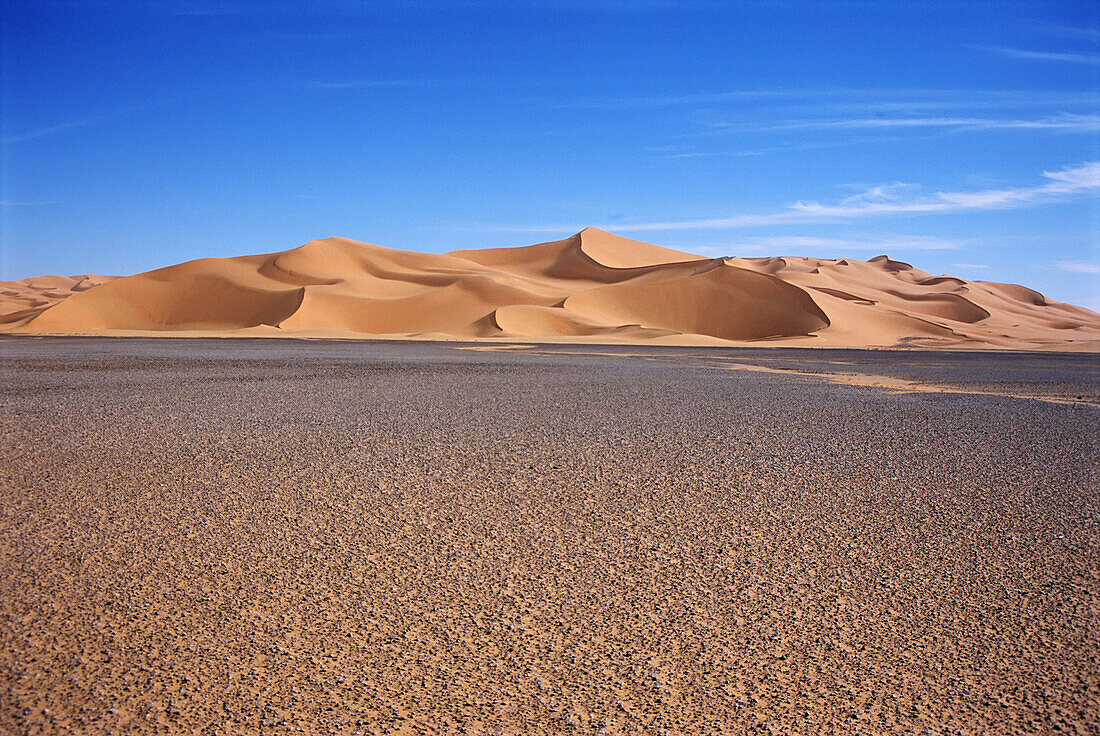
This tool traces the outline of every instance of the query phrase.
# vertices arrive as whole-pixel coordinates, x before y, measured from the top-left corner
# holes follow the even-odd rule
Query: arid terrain
[[[52,275],[15,281],[0,282],[0,324],[18,324],[36,316],[49,307],[74,295],[117,278],[112,276],[86,275],[68,277]]]
[[[725,733],[1098,733],[1100,722],[1100,367],[1090,354],[513,345],[469,343],[6,337],[0,343],[0,733],[720,734]]]
[[[83,335],[176,335],[364,337],[503,341],[532,338],[546,342],[699,345],[767,344],[812,347],[904,347],[1079,351],[1100,351],[1100,313],[1058,302],[1024,286],[935,275],[883,255],[864,261],[847,258],[706,258],[588,228],[568,238],[531,246],[431,253],[398,250],[342,238],[321,239],[287,251],[249,256],[201,259],[86,287],[110,277],[43,277],[0,285],[0,332]],[[56,284],[52,290],[35,289],[28,284]]]

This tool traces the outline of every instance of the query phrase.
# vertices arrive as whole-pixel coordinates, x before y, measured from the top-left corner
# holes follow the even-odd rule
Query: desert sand
[[[9,324],[20,324],[36,316],[49,307],[75,294],[115,279],[115,276],[93,275],[82,275],[69,277],[56,275],[34,277],[16,281],[0,281],[0,325]]]
[[[37,334],[215,335],[372,337],[723,345],[767,342],[773,345],[971,348],[1100,351],[1100,315],[1080,307],[1054,302],[1023,286],[936,276],[882,255],[871,260],[796,258],[706,258],[588,228],[567,239],[525,247],[456,251],[444,255],[402,251],[340,238],[317,240],[289,251],[253,256],[201,259],[88,287],[88,277],[77,286],[42,292],[33,303],[18,297],[9,283],[0,331]]]
[[[1096,733],[1100,725],[1100,435],[1100,378],[1094,357],[1075,354],[500,345],[355,341],[6,338],[0,345],[0,733],[405,734],[677,734]],[[890,388],[834,383],[836,375],[893,378]],[[933,384],[955,392],[913,392]]]

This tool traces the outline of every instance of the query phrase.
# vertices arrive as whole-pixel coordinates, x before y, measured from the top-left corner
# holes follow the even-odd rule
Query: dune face
[[[880,256],[867,261],[802,258],[730,258],[726,262],[751,270],[766,273],[807,290],[830,319],[830,327],[818,333],[824,342],[845,346],[915,345],[1017,349],[1100,349],[1100,315],[1087,309],[1046,300],[1041,294],[1023,286],[966,280],[949,276],[935,276],[907,264]]]
[[[568,298],[563,306],[595,321],[627,323],[632,322],[685,334],[709,335],[728,340],[746,340],[807,334],[829,326],[829,320],[807,293],[776,278],[721,263],[690,275],[659,281],[621,283],[582,291]]]
[[[705,258],[589,228],[569,238],[531,246],[431,254],[396,250],[341,238],[320,239],[286,252],[241,257],[202,259],[128,277],[50,277],[0,284],[0,331],[47,334],[211,334],[387,336],[450,339],[483,338],[722,344],[749,341],[812,346],[906,346],[1100,350],[1100,315],[1082,308],[1050,301],[1023,286],[936,276],[882,255],[868,261],[803,258]]]
[[[115,279],[114,276],[93,275],[65,276],[51,275],[0,283],[0,324],[23,324],[55,304],[75,294]]]

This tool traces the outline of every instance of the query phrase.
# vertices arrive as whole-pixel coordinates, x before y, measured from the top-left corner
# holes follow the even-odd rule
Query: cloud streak
[[[1072,273],[1085,274],[1100,274],[1100,264],[1084,261],[1060,261],[1055,264],[1058,269]]]
[[[963,192],[939,192],[929,197],[904,199],[881,187],[845,200],[837,205],[825,205],[815,202],[799,202],[791,206],[794,211],[813,217],[847,218],[886,214],[921,214],[953,212],[971,210],[1010,209],[1070,197],[1100,188],[1100,160],[1054,172],[1042,172],[1047,182],[1038,186]]]
[[[866,140],[881,142],[884,136],[920,137],[995,132],[1043,135],[1093,135],[1100,131],[1100,95],[1094,91],[919,89],[826,88],[775,88],[705,91],[687,94],[608,98],[548,104],[556,108],[601,111],[611,115],[649,109],[670,115],[687,115],[677,139],[703,139],[750,135],[820,138],[827,136],[829,145],[849,145]],[[719,155],[760,155],[784,150],[762,139],[740,151],[671,151],[657,158],[688,159]],[[853,136],[828,134],[863,134],[858,141]],[[667,138],[668,124],[661,127]]]
[[[374,0],[368,3],[357,0],[285,0],[281,2],[258,2],[250,0],[76,0],[70,4],[81,8],[128,12],[143,12],[182,18],[212,16],[294,16],[310,14],[326,17],[357,17],[396,12],[481,11],[503,11],[526,12],[532,11],[629,13],[633,14],[669,10],[702,10],[708,7],[707,0],[527,0],[521,4],[510,0]]]
[[[107,110],[94,115],[87,116],[0,138],[0,143],[8,144],[31,140],[63,132],[92,126],[111,121],[125,115],[171,104],[214,89],[213,87],[204,87],[190,90],[166,97],[149,99],[132,104]]]
[[[1081,38],[1094,41],[1100,41],[1100,28],[1071,26],[1055,24],[1043,24],[1037,27],[1038,29],[1052,34],[1075,38]]]
[[[1008,47],[975,45],[970,47],[987,52],[994,53],[1013,58],[1029,60],[1063,62],[1086,64],[1100,64],[1100,54],[1090,53],[1058,52],[1038,51]]]
[[[1100,132],[1100,115],[1087,115],[1065,114],[1060,116],[1031,119],[1007,119],[964,117],[923,117],[857,118],[789,123],[758,129],[763,130],[857,129],[919,128],[947,128],[977,130],[1013,129],[1042,130],[1058,130],[1078,132]]]
[[[1068,105],[1095,104],[1100,96],[1091,93],[1055,92],[1048,90],[846,88],[842,87],[807,88],[777,87],[773,88],[719,90],[704,90],[686,94],[624,97],[558,102],[551,106],[561,109],[620,110],[668,107],[698,107],[731,103],[760,103],[769,105],[796,104],[801,110],[808,105],[825,105],[833,107],[888,109],[1014,108],[1059,107]]]
[[[306,83],[306,86],[312,89],[355,89],[378,88],[389,88],[408,87],[420,84],[413,80],[382,80],[364,79],[362,80],[332,81],[328,82],[320,81]]]
[[[27,201],[5,200],[0,200],[0,207],[29,207],[47,205],[60,204],[59,200]]]
[[[65,131],[86,127],[100,122],[107,116],[99,115],[60,123],[14,135],[6,136],[0,140],[4,143],[15,143],[38,138]]]
[[[739,238],[728,247],[772,253],[779,249],[798,250],[860,251],[873,252],[896,251],[900,250],[911,251],[952,250],[962,248],[959,242],[934,237],[891,235],[878,236],[867,235],[839,238],[804,236],[764,236]]]
[[[1028,187],[971,191],[937,192],[929,196],[914,195],[918,188],[914,185],[894,184],[875,187],[834,204],[798,201],[779,211],[702,219],[608,224],[605,228],[619,232],[629,232],[716,229],[729,229],[788,224],[834,222],[886,216],[908,216],[1022,208],[1089,194],[1100,188],[1100,160],[1077,166],[1043,173],[1044,183]],[[527,226],[490,228],[499,232],[554,232],[569,231],[572,226]]]

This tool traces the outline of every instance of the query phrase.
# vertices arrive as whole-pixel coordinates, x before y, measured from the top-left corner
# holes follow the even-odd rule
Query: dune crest
[[[113,276],[87,274],[69,277],[56,275],[36,277],[15,281],[0,282],[0,325],[14,323],[23,323],[31,319],[55,304],[73,295],[117,278]]]
[[[265,336],[374,336],[461,339],[481,338],[722,344],[756,341],[807,346],[906,346],[1081,350],[1100,350],[1100,315],[1087,309],[1050,301],[1027,287],[933,275],[884,255],[869,260],[800,258],[706,258],[588,228],[568,238],[525,247],[454,251],[443,255],[403,251],[337,237],[316,240],[288,251],[252,256],[201,259],[123,278],[97,276],[47,277],[0,283],[0,332],[46,334],[247,334]]]

